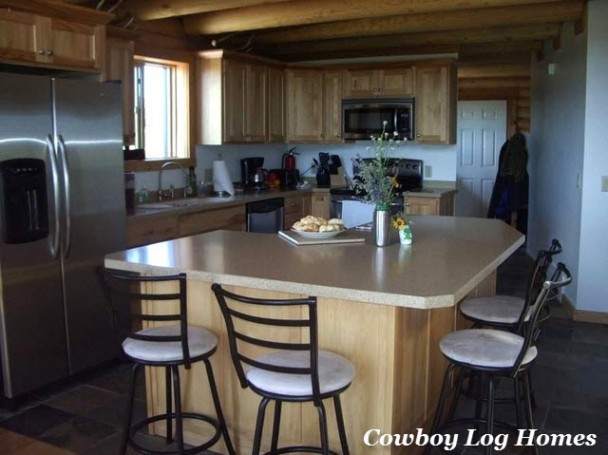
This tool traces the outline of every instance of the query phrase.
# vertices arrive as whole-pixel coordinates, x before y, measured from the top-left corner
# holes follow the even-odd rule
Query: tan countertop
[[[174,215],[178,215],[195,211],[202,211],[233,207],[245,204],[249,202],[271,199],[277,197],[285,197],[310,194],[311,192],[324,191],[328,192],[329,189],[308,188],[300,190],[271,190],[262,192],[242,193],[229,197],[216,197],[210,196],[159,202],[159,203],[142,204],[137,206],[134,214],[128,216],[127,218]]]
[[[293,246],[275,235],[225,231],[219,231],[158,243],[108,255],[105,262],[108,267],[153,274],[187,272],[190,279],[254,288],[380,304],[425,309],[453,306],[487,277],[524,242],[524,236],[501,220],[434,216],[411,216],[415,242],[410,246],[402,246],[397,242],[381,249],[371,244],[371,234],[367,233],[368,241],[364,244]]]

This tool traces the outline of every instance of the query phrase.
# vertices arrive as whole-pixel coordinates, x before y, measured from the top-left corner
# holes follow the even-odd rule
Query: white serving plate
[[[317,232],[307,232],[299,231],[295,229],[291,229],[291,231],[305,238],[310,239],[328,239],[336,236],[346,231],[345,229],[339,231]]]

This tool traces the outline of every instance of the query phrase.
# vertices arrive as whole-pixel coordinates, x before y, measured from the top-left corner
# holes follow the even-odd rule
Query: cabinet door
[[[396,68],[394,69],[378,70],[379,88],[379,96],[391,96],[400,97],[413,96],[414,92],[414,72],[413,68]]]
[[[436,65],[416,67],[416,123],[415,128],[417,141],[420,142],[445,144],[450,143],[455,143],[456,133],[455,129],[456,119],[456,75],[451,65]]]
[[[377,95],[379,87],[378,82],[378,72],[375,70],[345,70],[343,76],[343,98],[369,98]]]
[[[247,64],[242,62],[228,60],[224,60],[223,65],[223,114],[224,122],[223,141],[228,143],[233,142],[241,143],[246,141],[246,114],[247,116],[245,96],[247,73]]]
[[[323,132],[323,142],[330,143],[342,143],[342,109],[341,105],[342,97],[342,71],[324,72],[324,92],[323,101],[324,105],[323,120],[324,125]]]
[[[311,215],[322,217],[329,220],[330,214],[330,193],[313,193],[311,197]]]
[[[245,231],[245,207],[242,205],[240,206],[216,210],[191,213],[183,215],[179,219],[179,236],[182,237],[220,229],[241,231]]]
[[[127,247],[132,247],[149,244],[161,241],[172,239],[178,237],[178,231],[177,218],[171,215],[164,217],[127,217],[127,227],[126,231],[127,239]]]
[[[321,71],[309,70],[288,70],[287,75],[287,137],[288,141],[299,142],[322,142],[323,120],[323,74]]]
[[[47,38],[50,25],[50,19],[32,14],[14,11],[10,9],[0,9],[0,59],[34,63],[41,62],[48,62],[52,61],[49,45]]]
[[[53,19],[51,23],[50,38],[51,42],[52,60],[54,65],[65,67],[74,67],[90,69],[101,69],[101,64],[103,60],[102,54],[105,47],[105,27],[101,25],[92,25],[80,24],[69,21],[57,19]]]
[[[282,143],[285,139],[285,78],[284,71],[279,68],[268,67],[268,142],[277,142]]]
[[[439,198],[421,198],[409,196],[405,196],[405,200],[404,204],[405,208],[406,215],[439,215]]]
[[[107,38],[106,43],[106,57],[103,77],[105,81],[114,80],[121,81],[123,109],[123,132],[125,144],[133,144],[135,135],[134,124],[134,63],[133,59],[134,53],[134,41],[116,38]]]
[[[265,142],[268,130],[267,125],[267,68],[263,65],[248,64],[247,67],[245,92],[246,100],[245,134],[247,142]]]

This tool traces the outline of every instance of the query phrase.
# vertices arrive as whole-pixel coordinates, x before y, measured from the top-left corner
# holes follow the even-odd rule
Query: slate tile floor
[[[66,384],[51,387],[33,396],[14,411],[0,410],[0,453],[4,455],[115,455],[118,451],[130,366],[123,363],[117,363]],[[562,307],[556,306],[552,310],[553,315],[541,338],[539,358],[534,370],[534,380],[538,405],[535,415],[536,425],[543,433],[597,433],[598,441],[595,447],[580,448],[564,447],[547,447],[540,452],[544,455],[604,455],[608,453],[608,338],[608,326],[574,322],[568,319]],[[497,288],[498,292],[522,295],[531,261],[521,249],[499,268]],[[137,391],[136,415],[145,414],[145,396],[143,385],[139,384]],[[466,454],[481,453],[474,449],[468,449]],[[518,453],[508,449],[505,453]]]

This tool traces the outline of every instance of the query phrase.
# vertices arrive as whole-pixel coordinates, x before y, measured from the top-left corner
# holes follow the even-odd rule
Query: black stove
[[[397,173],[397,180],[400,186],[396,191],[397,193],[422,191],[423,181],[423,160],[407,159],[403,159],[391,159],[387,160],[387,174],[394,175]],[[339,188],[330,188],[330,194],[336,196],[341,196],[347,198],[357,198],[359,195],[354,188],[345,187]],[[354,164],[353,171],[356,180],[358,169]],[[363,161],[370,161],[373,159],[363,159]]]

